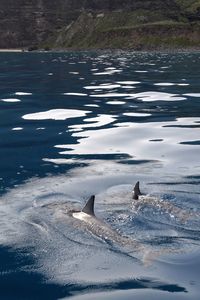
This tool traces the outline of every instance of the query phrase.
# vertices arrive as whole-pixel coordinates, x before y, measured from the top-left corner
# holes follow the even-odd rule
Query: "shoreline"
[[[200,48],[196,47],[180,48],[167,48],[155,49],[143,49],[139,50],[128,48],[79,48],[73,47],[71,48],[54,48],[47,50],[42,49],[38,48],[37,50],[33,50],[21,49],[20,48],[16,49],[10,49],[8,48],[0,49],[0,53],[47,53],[76,52],[104,52],[125,52],[146,53],[184,53],[193,52],[200,53]]]

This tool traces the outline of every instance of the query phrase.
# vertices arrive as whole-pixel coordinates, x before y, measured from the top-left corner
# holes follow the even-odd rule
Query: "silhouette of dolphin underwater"
[[[194,216],[198,216],[193,212],[191,211],[187,211],[177,206],[176,206],[168,201],[163,200],[152,196],[142,194],[140,190],[140,185],[139,180],[135,185],[132,192],[133,206],[134,209],[138,210],[145,206],[153,206],[165,211],[167,213],[172,217],[176,217],[182,221],[186,221]]]

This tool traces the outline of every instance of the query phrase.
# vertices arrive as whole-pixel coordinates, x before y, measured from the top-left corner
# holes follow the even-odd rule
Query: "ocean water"
[[[200,285],[200,89],[199,83],[200,53],[180,53],[176,54],[156,53],[110,52],[69,52],[65,53],[0,53],[0,233],[0,299],[104,299],[195,300],[199,299]],[[84,224],[75,221],[65,213],[68,208],[82,208],[87,198],[96,195],[95,214],[120,236],[126,237],[129,242],[122,243],[113,236],[97,235]],[[147,196],[141,196],[136,203],[132,198],[132,191],[136,181],[140,181],[141,192]]]

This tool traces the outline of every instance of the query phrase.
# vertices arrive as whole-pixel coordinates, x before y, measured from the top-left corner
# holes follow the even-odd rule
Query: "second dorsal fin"
[[[133,191],[133,198],[134,200],[138,200],[140,194],[141,196],[142,194],[140,191],[139,184],[139,180],[135,185]]]
[[[94,211],[94,203],[95,197],[93,194],[86,203],[82,210],[82,212],[83,212],[89,215],[94,216],[95,216]]]

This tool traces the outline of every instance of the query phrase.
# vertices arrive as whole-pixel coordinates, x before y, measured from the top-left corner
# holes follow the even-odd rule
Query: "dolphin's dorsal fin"
[[[139,180],[135,185],[133,191],[133,198],[134,200],[138,200],[139,197],[138,196],[143,194],[140,192],[139,184]]]
[[[93,194],[86,203],[87,204],[83,207],[82,212],[83,212],[89,215],[94,216],[95,216],[94,211],[94,203],[95,197]]]

